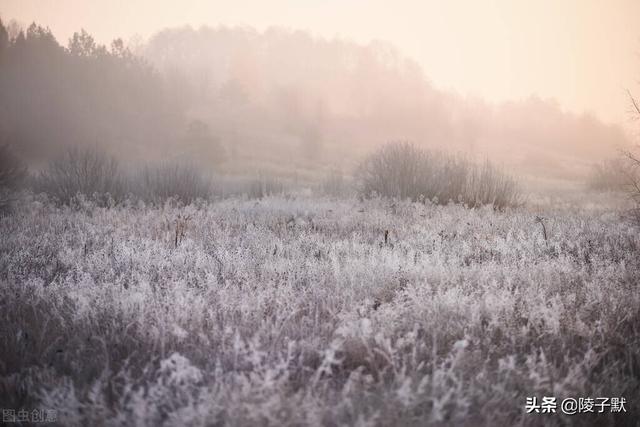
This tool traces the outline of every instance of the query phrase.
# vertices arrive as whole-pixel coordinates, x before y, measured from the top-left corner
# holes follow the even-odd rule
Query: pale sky
[[[50,28],[64,45],[73,32],[83,27],[103,43],[119,36],[126,40],[134,34],[146,37],[163,28],[184,25],[246,25],[262,30],[272,25],[305,30],[326,38],[337,36],[363,43],[376,39],[388,41],[422,64],[426,75],[436,87],[497,102],[520,99],[535,94],[544,98],[556,98],[563,108],[576,112],[592,112],[606,121],[628,125],[630,115],[625,89],[629,88],[640,95],[640,0],[368,0],[238,0],[232,1],[190,0],[0,0],[0,16],[6,21],[13,19],[25,24],[35,21]]]

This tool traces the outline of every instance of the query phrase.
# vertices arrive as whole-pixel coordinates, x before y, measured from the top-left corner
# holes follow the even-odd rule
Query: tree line
[[[35,24],[12,35],[0,19],[0,144],[11,144],[23,158],[35,162],[55,157],[59,151],[69,146],[101,146],[116,154],[123,152],[130,158],[147,158],[151,152],[147,148],[152,145],[161,149],[181,141],[185,149],[191,143],[198,144],[212,138],[206,126],[188,121],[184,111],[166,93],[160,73],[144,59],[132,53],[121,39],[116,39],[108,47],[98,43],[84,30],[74,33],[66,46],[60,44],[49,29]]]

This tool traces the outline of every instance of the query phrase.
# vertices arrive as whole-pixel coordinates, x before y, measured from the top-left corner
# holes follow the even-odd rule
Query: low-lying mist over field
[[[213,1],[0,0],[0,409],[3,425],[120,426],[637,426],[640,413],[640,194],[639,93],[640,60],[631,60],[640,43],[634,19],[640,15],[640,3],[631,0],[443,1],[322,0]]]

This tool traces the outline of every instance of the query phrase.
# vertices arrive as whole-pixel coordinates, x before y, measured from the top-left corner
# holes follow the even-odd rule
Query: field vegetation
[[[357,199],[288,194],[254,199],[233,197],[215,202],[148,204],[140,200],[105,208],[80,196],[72,207],[52,204],[42,196],[30,196],[13,207],[16,214],[0,219],[0,284],[2,291],[0,350],[0,407],[56,408],[63,425],[533,425],[557,423],[603,425],[633,423],[625,414],[598,414],[562,419],[560,415],[526,415],[523,408],[526,396],[625,396],[629,418],[639,410],[640,304],[637,286],[640,280],[640,237],[633,225],[602,204],[555,206],[536,203],[498,211],[489,206],[471,209],[458,204],[441,205],[379,198]]]

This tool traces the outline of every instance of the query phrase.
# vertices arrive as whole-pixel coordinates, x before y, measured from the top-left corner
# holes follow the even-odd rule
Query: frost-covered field
[[[298,197],[223,201],[201,206],[153,208],[136,205],[108,210],[87,205],[73,210],[35,201],[23,202],[14,216],[0,219],[0,408],[55,409],[61,425],[445,425],[633,424],[640,409],[640,234],[614,210],[595,206],[544,208],[537,204],[504,213],[451,206]],[[602,414],[573,416],[524,414],[526,396],[587,397],[626,397],[627,415]],[[546,217],[547,242],[535,215]]]

